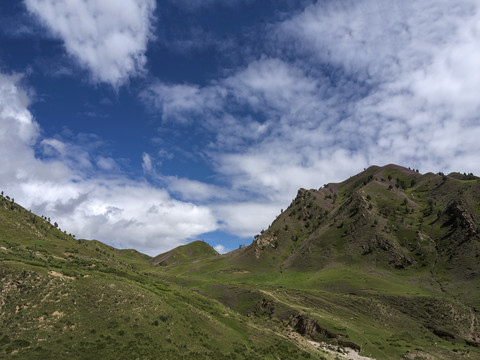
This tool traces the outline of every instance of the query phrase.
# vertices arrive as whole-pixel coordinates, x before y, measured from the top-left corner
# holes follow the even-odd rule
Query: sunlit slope
[[[344,182],[309,190],[301,189],[289,207],[278,216],[268,229],[259,234],[251,245],[228,254],[196,262],[164,267],[163,272],[176,281],[215,298],[240,313],[265,319],[278,319],[309,338],[319,338],[337,345],[350,340],[352,346],[361,348],[362,354],[381,359],[397,359],[401,356],[454,359],[479,355],[480,339],[478,308],[480,310],[479,253],[480,186],[476,178],[468,175],[422,174],[393,164],[383,167],[371,167]],[[308,331],[297,326],[299,316],[313,321]]]
[[[165,266],[170,265],[175,265],[183,263],[191,263],[197,260],[219,255],[216,250],[206,243],[202,241],[195,241],[186,245],[180,246],[165,253],[156,256],[148,261],[155,265]]]
[[[77,240],[61,231],[44,219],[32,214],[10,200],[1,197],[0,202],[0,340],[0,358],[17,359],[158,359],[214,359],[237,358],[268,359],[309,357],[313,349],[303,349],[294,339],[290,339],[280,331],[259,325],[258,321],[246,317],[213,300],[164,279],[148,261],[150,257],[132,250],[118,250],[97,241]]]

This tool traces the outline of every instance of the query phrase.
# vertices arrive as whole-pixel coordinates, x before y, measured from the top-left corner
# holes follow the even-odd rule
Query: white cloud
[[[214,246],[214,248],[219,254],[223,254],[227,253],[232,250],[227,248],[223,245],[221,244],[217,244],[219,245]]]
[[[97,167],[103,170],[108,171],[117,170],[120,168],[119,167],[115,160],[109,157],[98,156],[96,163]]]
[[[75,168],[77,172],[83,171],[85,174],[94,168],[93,161],[87,147],[67,142],[59,139],[49,138],[45,138],[40,141],[40,145],[44,156],[54,159],[71,168]]]
[[[166,191],[137,183],[125,184],[100,181],[86,184],[76,190],[81,191],[74,196],[65,194],[65,188],[59,190],[65,198],[50,199],[45,211],[51,214],[51,218],[60,216],[63,225],[87,238],[97,238],[121,247],[131,247],[155,254],[181,244],[187,239],[203,233],[215,230],[217,227],[215,219],[212,214],[207,208],[188,203],[173,200]],[[76,203],[69,213],[65,211],[66,202],[83,197],[84,202]]]
[[[206,152],[214,165],[214,169],[227,185],[223,188],[197,181],[172,177],[168,178],[168,188],[186,200],[205,202],[213,210],[216,217],[221,221],[223,230],[242,237],[252,236],[268,225],[281,208],[285,208],[300,187],[318,188],[326,182],[342,179],[349,176],[356,170],[360,170],[368,164],[366,157],[333,144],[338,139],[328,131],[338,118],[335,107],[321,79],[308,77],[302,70],[279,59],[264,57],[228,77],[217,81],[204,88],[183,85],[179,88],[156,82],[143,98],[162,112],[163,119],[170,121],[175,120],[180,124],[195,122],[215,135],[215,143],[209,143]],[[238,115],[236,110],[246,108],[260,116],[260,120],[253,116]],[[185,101],[185,93],[189,94],[189,101]]]
[[[166,184],[169,190],[170,191],[175,194],[179,194],[183,199],[187,199],[191,201],[197,201],[204,202],[222,199],[228,199],[232,197],[231,190],[199,181],[183,178],[168,176],[170,177],[162,177],[162,179]]]
[[[263,139],[273,132],[290,132],[289,127],[295,125],[298,129],[309,130],[317,125],[318,121],[325,122],[329,120],[332,105],[327,97],[327,87],[318,79],[307,76],[302,70],[279,59],[263,57],[230,76],[203,87],[192,85],[169,85],[159,82],[154,83],[151,87],[142,93],[141,98],[151,107],[161,112],[163,121],[174,121],[178,124],[190,124],[194,122],[216,135],[215,144],[209,143],[209,147],[237,149],[253,140]]]
[[[299,153],[295,148],[298,144],[285,144],[265,142],[257,148],[252,148],[248,153],[229,155],[220,155],[220,171],[228,175],[232,180],[233,186],[245,190],[273,203],[272,207],[276,209],[282,206],[286,206],[295,195],[299,188],[318,188],[327,182],[340,181],[369,165],[367,159],[361,154],[353,153],[340,148],[320,151],[311,149],[312,153],[308,153],[309,149],[301,149]],[[297,137],[296,141],[301,142],[301,137]],[[303,160],[307,161],[302,164]]]
[[[423,69],[419,69],[412,74],[411,84],[407,84],[409,79],[405,79],[406,85],[410,85],[416,95],[424,99],[433,107],[451,106],[451,113],[464,118],[473,113],[478,113],[479,108],[478,99],[480,95],[480,75],[477,70],[480,59],[480,52],[477,46],[480,36],[480,13],[478,9],[468,17],[456,28],[455,37],[435,51],[435,55],[431,64]]]
[[[47,216],[59,223],[60,227],[81,237],[98,239],[120,247],[132,247],[154,255],[169,249],[203,233],[216,230],[218,226],[212,211],[206,207],[172,199],[166,190],[155,188],[144,182],[137,182],[118,175],[105,177],[98,172],[91,172],[89,176],[85,176],[84,171],[85,166],[95,168],[87,151],[70,157],[70,153],[78,153],[78,146],[55,139],[41,139],[39,127],[28,110],[29,98],[20,84],[21,76],[0,74],[0,149],[2,156],[8,159],[0,168],[0,176],[5,193],[15,197],[17,202],[39,214]],[[33,146],[39,142],[46,150],[47,160],[41,160],[34,155]],[[97,162],[102,169],[115,167],[114,159],[99,158]]]
[[[42,140],[41,144],[43,148],[43,152],[47,155],[56,156],[56,155],[65,156],[66,154],[66,144],[56,139],[46,139]]]
[[[214,86],[201,89],[197,86],[193,85],[181,84],[168,85],[161,82],[157,82],[147,89],[141,94],[141,98],[158,110],[161,110],[163,120],[168,121],[174,121],[182,123],[190,123],[192,113],[197,115],[207,111],[212,111],[219,108],[219,100],[221,100],[221,94],[217,93]]]
[[[362,0],[360,1],[322,2],[307,7],[303,12],[278,26],[275,32],[281,41],[293,40],[296,51],[311,55],[315,58],[329,64],[342,67],[345,71],[358,77],[368,78],[375,82],[395,76],[401,71],[428,65],[432,59],[432,51],[436,47],[444,47],[446,42],[451,41],[455,36],[456,28],[463,17],[473,13],[472,3],[468,1],[427,0],[411,2],[397,0],[386,2],[374,0]]]
[[[142,156],[142,167],[144,172],[147,173],[151,172],[153,168],[152,161],[150,155],[146,153],[143,153]]]
[[[38,136],[38,125],[33,121],[33,117],[26,107],[30,104],[30,100],[26,92],[19,90],[16,84],[21,81],[21,75],[12,75],[0,74],[0,90],[2,94],[2,101],[5,105],[0,108],[0,120],[2,123],[0,134],[2,138],[2,145],[9,140],[12,144],[18,142],[25,143],[30,145],[34,143]]]
[[[39,177],[49,176],[53,179],[69,178],[71,175],[66,167],[62,164],[58,162],[50,162],[48,169],[42,166],[42,162],[38,160],[34,157],[34,151],[32,147],[39,138],[39,127],[26,107],[30,104],[30,100],[26,92],[18,86],[22,79],[20,75],[8,75],[0,73],[0,152],[4,158],[9,160],[3,162],[0,168],[0,176],[3,186],[10,184],[15,184],[28,178],[30,170],[34,171]]]
[[[262,229],[266,229],[268,226],[280,212],[281,206],[280,204],[272,204],[271,202],[261,203],[252,201],[250,202],[233,202],[216,205],[213,210],[216,216],[221,222],[220,229],[241,237],[252,237]]]
[[[337,99],[332,99],[321,79],[309,77],[300,69],[281,60],[265,57],[251,63],[244,69],[205,88],[194,87],[197,101],[185,103],[175,99],[175,91],[169,91],[165,85],[155,84],[150,91],[152,104],[164,113],[164,108],[171,108],[170,101],[180,106],[168,114],[170,118],[186,114],[196,119],[197,123],[215,134],[216,140],[209,153],[218,172],[227,179],[234,188],[257,194],[261,193],[263,198],[276,199],[291,196],[299,187],[306,186],[318,187],[320,183],[330,176],[329,180],[339,180],[341,175],[351,174],[351,164],[360,170],[366,163],[366,159],[358,154],[351,154],[346,148],[333,146],[338,139],[335,134],[330,132],[338,120]],[[248,108],[264,120],[258,120],[252,116],[237,115],[234,111],[238,108]],[[332,164],[340,159],[344,160],[344,168],[349,167],[348,171],[336,170]],[[213,93],[220,94],[213,105],[208,101],[200,101]],[[162,93],[170,94],[173,98],[153,97],[160,87]],[[177,179],[179,189],[186,180]],[[203,113],[202,117],[195,117],[196,113]]]
[[[36,16],[53,34],[63,40],[68,53],[74,57],[82,67],[89,69],[95,81],[105,82],[117,87],[132,77],[143,73],[146,60],[145,54],[148,42],[152,36],[152,28],[151,21],[156,5],[155,0],[124,0],[120,2],[108,0],[78,0],[72,1],[60,0],[24,0],[29,12]]]
[[[278,111],[296,111],[303,105],[300,100],[307,100],[311,99],[309,95],[319,90],[319,86],[315,79],[310,79],[300,70],[278,59],[270,58],[263,58],[249,64],[245,69],[230,77],[225,80],[225,86],[242,102],[246,103],[255,108],[267,104]],[[298,104],[298,108],[292,109],[287,108],[294,103]]]

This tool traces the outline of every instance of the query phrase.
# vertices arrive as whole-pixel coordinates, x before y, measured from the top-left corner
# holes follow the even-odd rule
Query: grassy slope
[[[194,241],[186,245],[180,246],[165,253],[160,254],[149,260],[150,264],[164,266],[171,265],[175,265],[188,262],[192,262],[198,260],[214,256],[219,255],[211,246],[204,242],[197,240],[199,241]]]
[[[300,190],[294,201],[253,244],[232,254],[206,260],[199,263],[168,267],[163,270],[181,283],[217,299],[239,312],[288,323],[292,317],[300,313],[315,320],[320,327],[338,335],[336,339],[348,340],[362,346],[362,353],[377,358],[398,359],[401,355],[452,359],[479,357],[478,343],[480,339],[478,308],[479,304],[479,245],[477,230],[467,222],[480,218],[480,188],[477,180],[464,180],[432,174],[421,175],[413,171],[396,166],[372,167],[340,184],[331,184],[319,190]]]
[[[0,198],[0,276],[2,280],[0,287],[0,357],[15,359],[76,358],[80,359],[109,358],[206,358],[296,358],[309,357],[309,351],[303,351],[295,340],[288,339],[284,333],[272,324],[271,328],[258,325],[256,320],[247,318],[217,302],[164,279],[158,269],[147,263],[149,257],[132,250],[118,250],[96,241],[76,240],[55,228],[46,221],[5,199]]]

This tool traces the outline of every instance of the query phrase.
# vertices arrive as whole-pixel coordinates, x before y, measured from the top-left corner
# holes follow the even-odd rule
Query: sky
[[[206,241],[222,253],[250,243],[254,235],[267,228],[283,208],[287,208],[299,188],[318,188],[327,183],[341,181],[371,165],[397,164],[427,172],[480,172],[480,3],[469,0],[351,0],[121,0],[1,0],[0,5],[0,189],[30,211],[49,217],[78,238],[96,239],[120,248],[134,248],[152,256],[197,239]]]

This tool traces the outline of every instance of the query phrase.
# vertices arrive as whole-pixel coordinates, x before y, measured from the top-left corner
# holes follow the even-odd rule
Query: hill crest
[[[187,244],[179,246],[171,250],[164,253],[158,255],[149,260],[150,263],[154,265],[163,266],[176,265],[188,262],[193,262],[202,259],[208,258],[214,256],[218,256],[219,254],[215,249],[205,242],[200,240],[197,240]]]

